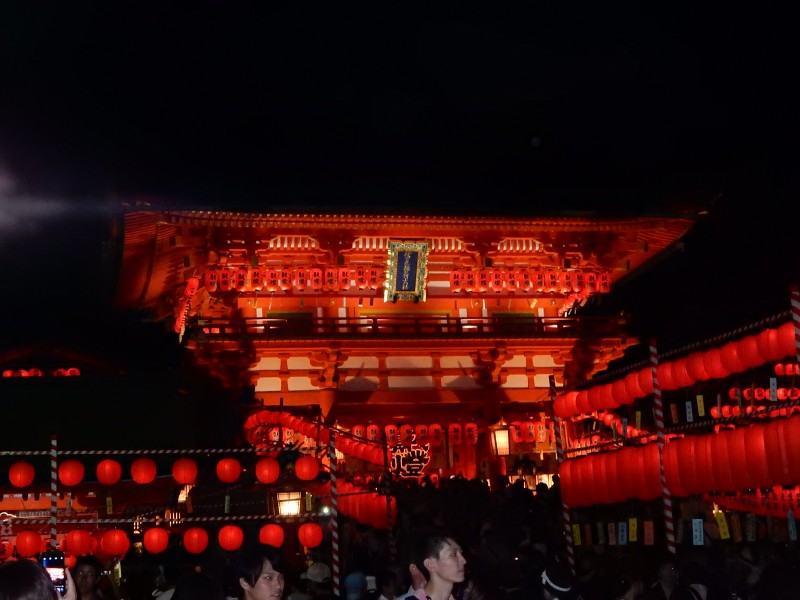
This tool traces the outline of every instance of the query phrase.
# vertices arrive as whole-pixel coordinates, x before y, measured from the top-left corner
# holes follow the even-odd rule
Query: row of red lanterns
[[[728,397],[732,400],[737,400],[740,398],[747,401],[751,401],[772,400],[772,392],[770,388],[753,387],[743,388],[731,387],[728,392]],[[786,400],[796,400],[800,399],[800,388],[796,387],[786,388],[788,387],[780,387],[775,389],[775,400],[781,401]]]
[[[534,269],[516,269],[492,268],[490,269],[463,269],[451,271],[449,276],[450,290],[455,293],[464,292],[484,292],[491,291],[498,293],[505,291],[572,293],[610,293],[610,273],[606,271],[598,272],[578,270]]]
[[[381,444],[383,433],[389,446],[417,444],[421,445],[430,444],[433,448],[443,447],[445,440],[445,429],[440,423],[415,425],[407,424],[389,424],[384,427],[382,432],[380,426],[374,423],[366,426],[356,424],[351,429],[351,433],[357,438]],[[459,423],[452,423],[446,426],[447,439],[451,445],[460,445],[464,443],[473,445],[477,443],[479,430],[477,424],[471,422],[463,425]]]
[[[100,535],[99,540],[88,531],[80,529],[69,531],[63,542],[63,550],[73,556],[97,553],[99,547],[105,555],[114,558],[122,558],[130,547],[130,541],[126,532],[119,529],[107,530]],[[17,554],[23,558],[29,558],[45,550],[49,541],[33,530],[23,530],[16,536],[15,545]],[[244,541],[244,533],[241,527],[234,525],[222,525],[217,534],[217,540],[222,550],[233,551],[238,550]],[[184,532],[182,538],[184,547],[189,553],[198,554],[207,549],[209,542],[209,533],[201,527],[191,527]],[[169,533],[165,528],[153,527],[144,532],[142,542],[145,549],[154,554],[159,554],[167,549],[169,542]],[[313,549],[323,541],[323,529],[318,523],[310,522],[301,525],[298,529],[298,539],[303,546]],[[262,544],[280,547],[284,541],[284,532],[282,526],[272,523],[263,526],[259,532],[259,540]]]
[[[337,483],[337,511],[350,517],[361,523],[368,525],[377,529],[388,529],[391,523],[396,523],[397,503],[394,497],[379,494],[375,492],[365,491],[362,487],[340,480]],[[326,482],[315,489],[314,493],[319,496],[331,496],[331,482]]]
[[[85,473],[84,465],[79,460],[69,459],[59,463],[57,473],[59,481],[64,485],[70,487],[78,485],[83,481]],[[176,460],[172,466],[172,475],[177,484],[186,485],[194,482],[198,474],[198,465],[194,459],[184,457]],[[134,460],[130,468],[132,480],[140,484],[149,484],[155,479],[157,468],[154,459],[144,457]],[[25,461],[20,461],[11,465],[9,469],[9,481],[14,487],[25,488],[32,484],[35,477],[34,465]],[[216,465],[216,476],[222,483],[234,483],[239,479],[243,470],[240,461],[234,458],[227,457],[219,460]],[[120,463],[113,459],[104,459],[98,463],[96,470],[98,482],[108,485],[116,484],[121,478],[123,469]],[[280,475],[280,465],[275,458],[267,457],[259,460],[255,466],[255,473],[258,480],[264,484],[274,483]],[[320,467],[317,459],[309,455],[303,455],[295,461],[294,472],[299,479],[309,481],[317,477]]]
[[[791,321],[775,329],[768,329],[756,335],[752,335],[710,350],[694,352],[683,358],[659,364],[656,373],[660,389],[668,391],[690,386],[699,381],[718,379],[778,360],[796,352],[794,326]],[[609,384],[594,386],[586,390],[567,392],[554,401],[554,412],[560,417],[565,418],[604,409],[613,409],[653,393],[654,387],[651,367],[645,367]]]
[[[203,283],[209,293],[233,291],[242,292],[262,291],[273,292],[294,290],[302,292],[308,289],[314,291],[346,291],[352,288],[363,290],[376,290],[382,288],[385,278],[385,272],[383,268],[372,266],[368,267],[360,266],[355,268],[345,267],[309,268],[289,268],[240,267],[235,269],[227,268],[210,269],[205,272]],[[188,281],[186,291],[192,287],[196,290],[196,285]]]
[[[800,480],[800,416],[712,434],[691,436],[672,440],[663,447],[663,463],[666,485],[672,495],[680,497],[709,492],[732,492],[747,489],[769,487]],[[644,447],[626,447],[621,450],[595,454],[562,462],[559,471],[562,492],[565,502],[572,506],[584,506],[597,503],[614,503],[629,498],[648,500],[657,499],[661,493],[660,486],[653,484],[660,474],[657,446],[652,444]],[[641,481],[642,485],[633,490],[630,485]]]
[[[7,369],[2,372],[2,378],[21,377],[42,377],[48,375],[58,377],[80,376],[82,372],[77,368],[73,367],[71,368],[61,368],[46,372],[39,368],[21,369],[15,370]]]

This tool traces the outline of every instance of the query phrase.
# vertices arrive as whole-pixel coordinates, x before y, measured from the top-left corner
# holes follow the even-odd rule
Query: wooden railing
[[[400,338],[417,337],[423,338],[458,337],[515,337],[548,338],[606,336],[624,335],[626,321],[620,317],[507,317],[472,317],[462,318],[446,316],[363,316],[361,317],[335,318],[255,317],[234,319],[224,318],[203,318],[190,320],[187,324],[187,332],[190,339],[211,341],[250,338],[254,341],[261,339],[348,339],[370,337]]]

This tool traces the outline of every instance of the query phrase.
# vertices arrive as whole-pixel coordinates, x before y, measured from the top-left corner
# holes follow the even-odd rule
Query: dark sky
[[[562,7],[560,3],[483,3],[477,7],[436,3],[372,3],[366,6],[272,2],[237,8],[217,3],[66,3],[53,7],[18,2],[0,7],[0,251],[26,273],[48,263],[48,284],[63,290],[94,275],[84,266],[97,259],[96,218],[112,203],[147,197],[162,205],[257,210],[540,214],[553,211],[593,211],[599,214],[660,212],[711,205],[711,215],[687,241],[685,248],[621,290],[618,302],[649,326],[675,332],[675,322],[721,314],[736,322],[769,312],[790,281],[797,281],[798,246],[793,222],[797,204],[796,38],[787,15],[756,8],[682,9],[678,5]],[[63,252],[68,245],[82,249],[89,262]],[[15,286],[6,280],[2,292],[13,304]],[[51,306],[44,294],[37,306]]]

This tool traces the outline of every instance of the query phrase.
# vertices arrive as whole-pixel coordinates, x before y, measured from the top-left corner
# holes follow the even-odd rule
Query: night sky
[[[787,285],[800,281],[796,221],[798,152],[793,35],[786,15],[727,7],[724,13],[676,7],[570,7],[568,14],[556,3],[528,3],[526,7],[375,3],[365,6],[271,2],[244,8],[196,2],[38,6],[8,2],[0,10],[0,253],[6,274],[1,285],[5,345],[20,343],[29,335],[80,331],[87,313],[96,316],[105,310],[104,219],[120,203],[145,199],[157,206],[275,211],[541,215],[547,213],[639,214],[707,211],[680,249],[617,289],[598,309],[631,314],[635,334],[657,335],[674,345],[788,309]]]

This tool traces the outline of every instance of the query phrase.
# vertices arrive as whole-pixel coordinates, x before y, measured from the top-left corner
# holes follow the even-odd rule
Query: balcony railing
[[[339,318],[286,317],[204,318],[190,320],[187,325],[188,339],[214,341],[250,339],[255,340],[393,338],[440,338],[444,337],[477,338],[512,337],[537,338],[589,337],[596,336],[622,336],[625,331],[625,320],[620,317],[536,317],[530,316],[502,317],[400,316],[383,315]]]

